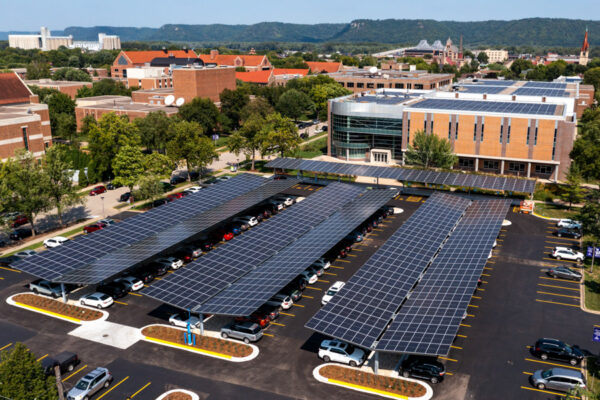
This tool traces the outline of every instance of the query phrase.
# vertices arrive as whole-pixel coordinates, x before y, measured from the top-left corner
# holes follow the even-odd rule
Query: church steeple
[[[587,65],[587,64],[589,60],[589,49],[588,34],[588,30],[586,27],[586,30],[583,43],[581,49],[579,59],[579,64],[582,65]]]

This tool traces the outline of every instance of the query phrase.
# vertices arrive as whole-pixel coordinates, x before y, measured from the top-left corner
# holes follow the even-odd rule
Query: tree
[[[172,122],[171,118],[167,116],[164,111],[156,111],[148,113],[145,118],[135,118],[134,123],[140,132],[141,143],[146,149],[164,154],[166,150],[166,144],[168,141],[169,128]]]
[[[64,227],[63,214],[67,208],[83,202],[83,200],[77,192],[72,180],[73,174],[73,164],[68,158],[67,151],[67,147],[63,145],[54,145],[47,150],[43,162],[43,169],[47,177],[48,191],[51,201],[51,206],[56,209],[60,225]]]
[[[296,121],[301,117],[313,112],[315,105],[308,95],[295,89],[290,89],[279,98],[277,105],[277,110],[283,115]]]
[[[75,110],[76,103],[71,97],[63,93],[57,92],[46,97],[44,101],[48,106],[52,133],[55,136],[71,140],[74,136],[76,131]]]
[[[576,163],[574,161],[570,167],[566,177],[566,184],[561,188],[562,190],[560,196],[562,200],[569,203],[568,209],[570,210],[573,203],[578,203],[582,201],[584,197],[584,193],[581,184],[582,179],[580,171]]]
[[[170,176],[173,169],[173,163],[171,159],[167,156],[163,154],[157,153],[152,153],[145,156],[143,161],[143,165],[145,173],[156,176],[163,177]]]
[[[112,167],[114,175],[115,176],[113,181],[116,185],[127,186],[132,193],[134,187],[144,172],[144,156],[138,147],[134,147],[129,145],[126,145],[121,147],[112,162]]]
[[[55,71],[52,76],[52,80],[69,81],[75,81],[92,82],[92,78],[88,73],[77,68],[72,68],[67,67],[63,68],[60,68]]]
[[[489,60],[487,55],[485,52],[481,51],[480,51],[477,56],[477,60],[482,64],[487,64]]]
[[[107,95],[113,95],[130,96],[133,89],[128,89],[122,82],[116,81],[112,79],[107,78],[93,83],[92,88],[84,87],[78,90],[76,97],[78,98],[87,97]]]
[[[207,98],[194,98],[192,101],[180,107],[178,114],[185,121],[198,123],[205,135],[210,136],[216,131],[217,126],[217,122],[219,118],[219,110],[211,100]]]
[[[19,400],[54,400],[58,398],[58,394],[56,386],[56,381],[54,376],[46,377],[43,370],[40,362],[36,361],[36,357],[23,343],[16,343],[12,349],[2,351],[0,361],[0,397],[4,399]]]
[[[533,67],[533,65],[531,61],[522,59],[518,59],[514,60],[510,67],[510,70],[517,76],[515,77],[519,77],[522,72],[526,70],[534,68]]]
[[[457,156],[453,154],[451,145],[449,141],[434,134],[427,134],[423,131],[417,131],[413,140],[413,143],[408,145],[408,148],[405,154],[407,164],[409,164],[421,166],[427,168],[431,167],[448,168],[452,167],[457,162]]]
[[[584,112],[578,131],[578,135],[573,145],[573,149],[571,150],[570,157],[579,167],[583,178],[589,180],[600,179],[600,112],[589,109]]]
[[[241,117],[241,111],[250,101],[248,94],[243,90],[237,89],[235,90],[225,89],[219,94],[221,105],[221,113],[229,118],[230,124],[229,129],[234,130],[239,128]]]
[[[244,107],[240,112],[240,116],[242,123],[248,119],[252,115],[257,115],[263,118],[266,118],[266,116],[274,112],[273,108],[268,101],[268,100],[261,96],[256,98]]]
[[[164,193],[162,184],[159,178],[155,175],[149,174],[150,175],[145,175],[140,178],[138,191],[141,198],[142,199],[153,201],[157,199]]]
[[[4,178],[0,184],[3,188],[0,193],[4,193],[6,197],[2,199],[2,203],[8,204],[10,208],[19,211],[27,217],[30,222],[32,235],[35,236],[35,218],[40,213],[46,211],[50,208],[52,203],[48,190],[49,185],[46,173],[42,169],[40,165],[30,152],[19,150],[14,159],[9,159],[4,166],[6,170]]]
[[[228,144],[228,150],[237,155],[242,151],[252,159],[251,169],[254,170],[255,168],[256,152],[260,150],[262,137],[260,133],[266,122],[262,115],[258,114],[252,114],[244,121],[241,128],[229,137]]]
[[[27,79],[34,80],[46,78],[51,78],[50,65],[46,62],[37,60],[33,60],[32,62],[27,65],[27,69],[26,76]]]
[[[352,92],[346,89],[336,82],[337,83],[329,83],[317,85],[312,88],[310,92],[310,96],[316,107],[317,115],[320,120],[327,120],[327,104],[329,99],[335,98],[351,94]]]
[[[577,218],[582,224],[582,228],[583,234],[592,236],[595,244],[600,243],[600,190],[591,190],[590,194],[587,198],[582,208],[580,208]]]
[[[207,137],[202,134],[202,128],[197,122],[181,121],[171,124],[170,135],[170,139],[167,145],[167,154],[173,161],[177,163],[184,159],[188,174],[188,178],[191,182],[190,172],[191,168],[203,168],[218,157],[213,142]]]
[[[589,84],[594,86],[596,92],[600,91],[600,67],[597,67],[589,69],[584,73],[584,82],[585,84]]]
[[[124,146],[130,146],[134,147],[140,144],[139,132],[136,126],[128,120],[127,116],[119,116],[113,113],[106,113],[96,123],[89,126],[89,134],[90,168],[94,169],[95,173],[104,178],[109,178],[112,174],[112,161],[116,156],[120,148]]]
[[[301,142],[296,126],[292,120],[277,113],[273,113],[267,117],[259,135],[260,148],[262,154],[272,151],[279,151],[283,158],[284,153],[296,150],[299,146]]]

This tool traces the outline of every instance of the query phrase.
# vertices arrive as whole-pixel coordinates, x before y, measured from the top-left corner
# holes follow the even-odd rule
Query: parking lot
[[[317,282],[304,291],[303,298],[267,327],[263,339],[258,343],[261,353],[257,359],[238,365],[140,341],[125,351],[68,335],[75,325],[21,310],[2,302],[0,309],[4,319],[0,323],[0,351],[9,349],[18,341],[25,342],[39,358],[65,351],[75,351],[82,361],[74,371],[62,377],[68,387],[97,366],[106,366],[114,374],[113,384],[94,398],[108,399],[152,399],[164,391],[177,387],[193,390],[205,398],[336,398],[363,399],[375,397],[322,384],[312,378],[312,369],[322,362],[317,356],[318,346],[323,337],[303,327],[318,309],[325,290],[336,281],[347,281],[391,235],[426,199],[421,197],[400,195],[387,204],[405,211],[387,218],[343,259],[336,260]],[[573,240],[554,237],[554,223],[511,211],[507,217],[513,225],[502,228],[492,257],[485,267],[481,286],[475,294],[450,354],[440,358],[446,365],[447,375],[443,382],[433,386],[436,399],[504,399],[508,398],[531,399],[558,398],[554,392],[536,390],[527,380],[535,370],[557,365],[571,367],[561,362],[543,361],[531,355],[528,348],[540,337],[553,337],[597,353],[600,349],[591,339],[594,324],[600,325],[600,318],[579,309],[579,283],[547,277],[546,269],[555,265],[576,266],[563,260],[559,262],[548,256],[554,246],[577,244]],[[152,323],[166,323],[169,316],[179,310],[141,294],[133,293],[121,299],[111,307],[109,321],[139,328]],[[23,290],[33,277],[4,267],[0,272],[0,293],[4,298]],[[285,192],[305,196],[320,189],[318,185],[298,184]]]

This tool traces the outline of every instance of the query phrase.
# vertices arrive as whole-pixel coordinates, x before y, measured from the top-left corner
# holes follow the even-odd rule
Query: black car
[[[552,359],[570,363],[572,365],[576,365],[582,361],[584,357],[584,353],[580,350],[578,346],[571,346],[557,339],[542,338],[537,340],[535,344],[531,349],[533,355],[542,359],[543,360]]]
[[[12,256],[1,257],[0,260],[0,266],[4,266],[9,267],[11,264],[21,260],[21,258],[17,256],[12,255]]]
[[[204,240],[196,243],[195,246],[201,249],[202,249],[203,252],[207,252],[211,250],[212,250],[214,245],[212,241],[208,240]]]
[[[150,271],[146,269],[139,269],[133,273],[133,277],[134,276],[139,279],[145,284],[146,284],[154,280],[154,274]]]
[[[559,237],[566,237],[578,239],[582,236],[580,231],[575,229],[571,229],[562,227],[556,231],[556,235]]]
[[[297,277],[291,282],[290,282],[288,286],[291,288],[297,289],[299,290],[303,290],[305,289],[307,285],[307,280],[302,277]]]
[[[14,241],[19,241],[29,237],[33,235],[32,234],[31,229],[28,229],[25,228],[21,229],[17,229],[11,232],[9,236],[10,239]]]
[[[8,244],[4,239],[0,239],[0,247],[4,247],[8,245]]]
[[[169,201],[166,199],[159,199],[152,202],[153,207],[156,207],[161,206],[168,203]]]
[[[147,266],[147,268],[155,277],[164,275],[168,272],[168,268],[169,266],[165,263],[166,264],[156,263],[152,263]]]
[[[41,361],[42,367],[46,376],[54,375],[55,374],[54,370],[55,366],[59,366],[61,374],[72,371],[80,362],[77,354],[70,352],[65,351],[53,357],[46,357]]]
[[[292,299],[293,303],[299,301],[302,297],[302,291],[298,288],[294,286],[290,285],[288,285],[279,292],[288,296]]]
[[[170,183],[171,185],[175,185],[179,183],[186,182],[187,180],[187,178],[183,176],[173,176],[172,178],[171,176]]]
[[[100,285],[96,288],[97,291],[108,295],[115,299],[123,297],[127,295],[128,291],[125,285],[118,282],[111,282],[106,284]]]
[[[106,186],[107,190],[115,190],[116,187],[115,186],[112,182],[109,182]]]
[[[131,197],[131,192],[127,192],[120,195],[119,202],[128,202]]]
[[[406,377],[413,377],[429,381],[434,384],[442,381],[445,374],[445,368],[443,364],[438,361],[435,357],[417,356],[409,355],[401,364],[399,373]]]

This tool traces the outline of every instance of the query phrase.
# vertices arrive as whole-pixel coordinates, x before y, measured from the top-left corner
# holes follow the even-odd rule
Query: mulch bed
[[[191,400],[192,398],[190,395],[182,392],[175,392],[168,395],[163,399],[166,400]]]
[[[426,390],[424,386],[420,384],[390,377],[378,375],[354,369],[337,366],[328,365],[320,369],[320,374],[327,378],[367,387],[410,397],[419,397],[426,394]]]
[[[196,348],[215,352],[235,357],[245,357],[251,355],[253,350],[251,347],[241,343],[237,343],[222,339],[194,334],[196,338]],[[142,335],[150,337],[165,340],[179,344],[186,345],[184,338],[184,331],[165,326],[159,326],[153,325],[142,330]]]
[[[65,303],[60,300],[56,300],[41,296],[30,294],[20,294],[13,297],[13,301],[38,308],[49,311],[69,317],[85,321],[92,321],[101,318],[103,314],[97,311]]]

